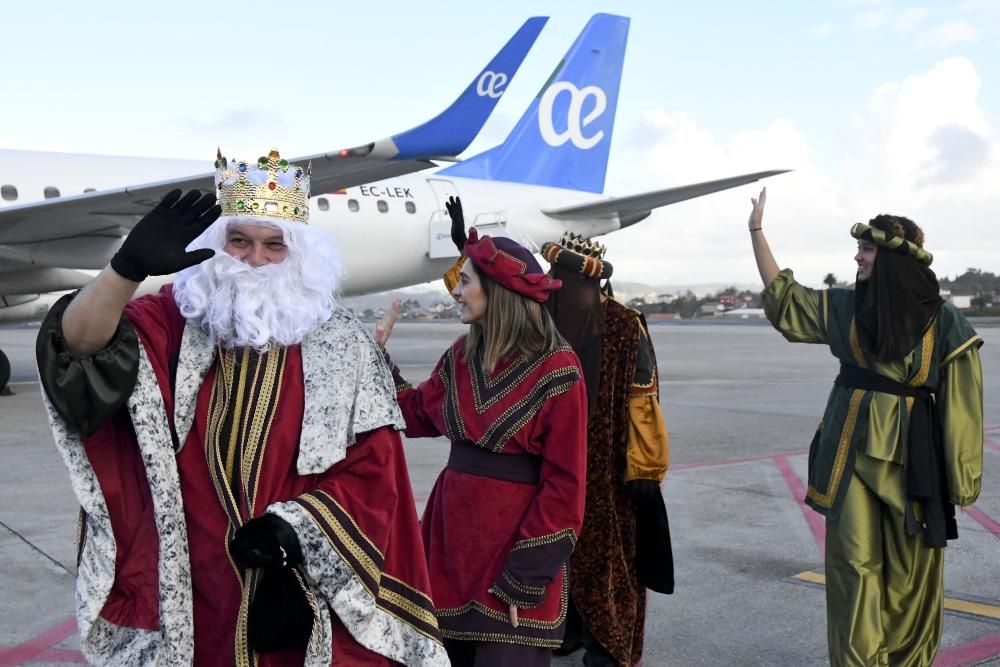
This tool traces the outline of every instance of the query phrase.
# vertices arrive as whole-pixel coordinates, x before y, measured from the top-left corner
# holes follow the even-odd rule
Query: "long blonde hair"
[[[525,359],[557,350],[568,345],[556,328],[554,321],[540,303],[519,294],[501,285],[484,274],[473,265],[487,299],[486,310],[482,317],[471,323],[466,339],[465,360],[469,363],[482,349],[484,370],[488,373],[492,373],[501,359],[513,354]]]

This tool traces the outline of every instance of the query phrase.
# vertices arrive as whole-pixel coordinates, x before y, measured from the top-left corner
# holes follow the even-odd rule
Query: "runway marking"
[[[825,538],[826,534],[824,518],[805,504],[806,491],[801,481],[784,455],[771,457],[774,463],[781,473],[787,486],[803,513],[805,519],[813,535],[820,553],[824,553]]]
[[[964,513],[982,525],[995,536],[1000,538],[1000,524],[977,508],[972,506],[964,508]]]
[[[968,643],[939,651],[934,662],[934,667],[965,667],[972,665],[980,664],[984,661],[993,658],[1000,657],[1000,634],[994,634]]]
[[[73,658],[71,662],[77,662],[76,657],[69,655],[74,651],[55,650],[55,652],[50,652],[51,647],[67,639],[75,633],[77,628],[75,618],[71,618],[21,644],[5,650],[0,650],[0,667],[11,667],[29,661],[37,661],[41,659],[43,654],[50,655],[65,655]],[[76,652],[82,662],[82,654]]]
[[[808,450],[799,450],[776,455],[772,454],[768,454],[745,457],[693,463],[671,465],[668,469],[668,474],[671,472],[678,472],[695,469],[700,469],[734,465],[743,463],[772,460],[777,456],[787,457],[800,456],[808,454]]]
[[[945,596],[944,601],[945,610],[961,614],[978,617],[995,621],[1000,621],[1000,603],[994,602],[981,602]],[[826,579],[824,574],[813,571],[807,571],[791,576],[792,579],[825,587]]]

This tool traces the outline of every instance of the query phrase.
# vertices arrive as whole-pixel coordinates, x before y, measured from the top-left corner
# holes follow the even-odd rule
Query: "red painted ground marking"
[[[774,463],[778,468],[795,500],[799,503],[805,519],[811,530],[821,554],[825,552],[825,523],[824,518],[804,504],[806,492],[804,486],[784,455],[772,457]]]
[[[995,424],[993,425],[987,425],[984,427],[984,431],[988,432],[992,431],[996,431],[1000,430],[1000,424]]]
[[[966,507],[963,512],[982,525],[997,537],[1000,538],[1000,523],[999,523],[975,507]]]
[[[0,667],[6,667],[18,665],[29,660],[33,660],[52,646],[66,639],[75,633],[77,628],[75,619],[69,619],[61,624],[44,632],[29,640],[19,645],[0,652]]]
[[[767,454],[769,455],[762,455],[705,462],[671,465],[668,470],[668,474],[672,472],[696,469],[718,467],[729,465],[773,459],[775,455]],[[798,451],[788,452],[778,455],[784,457],[807,455],[808,450]]]
[[[992,449],[996,451],[1000,451],[1000,443],[999,443],[988,438],[984,438],[984,444],[987,448]]]
[[[78,664],[86,664],[86,660],[79,650],[53,648],[49,648],[38,654],[31,662],[48,662]]]
[[[983,661],[1000,655],[1000,634],[994,634],[969,643],[940,651],[933,663],[934,667],[964,667],[968,665],[977,664]]]

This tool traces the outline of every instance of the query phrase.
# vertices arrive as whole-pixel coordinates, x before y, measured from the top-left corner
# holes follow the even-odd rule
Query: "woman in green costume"
[[[813,290],[798,284],[790,269],[779,270],[765,237],[762,225],[766,189],[753,202],[749,227],[755,258],[765,289],[761,297],[768,320],[790,341],[828,345],[842,365],[810,449],[806,503],[826,517],[825,555],[829,657],[832,665],[931,665],[940,643],[943,605],[943,546],[957,535],[953,507],[973,504],[980,493],[983,444],[982,372],[978,352],[982,340],[952,304],[942,302],[920,227],[904,217],[883,215],[852,227],[851,234],[857,241],[857,280],[854,289]]]

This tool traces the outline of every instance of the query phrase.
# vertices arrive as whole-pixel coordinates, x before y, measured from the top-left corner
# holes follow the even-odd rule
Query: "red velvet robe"
[[[251,474],[257,485],[251,516],[258,516],[274,503],[297,503],[328,529],[322,534],[374,599],[379,610],[409,626],[420,641],[431,640],[421,648],[427,664],[442,663],[444,654],[434,622],[426,564],[412,551],[420,538],[400,436],[390,425],[359,434],[343,460],[319,474],[299,475],[296,466],[303,415],[304,392],[301,348],[288,348],[272,424],[261,459]],[[161,586],[183,586],[185,582],[160,582],[157,570],[160,557],[183,558],[186,554],[162,555],[147,474],[128,410],[123,410],[82,441],[107,505],[116,548],[114,583],[99,616],[121,627],[160,630]],[[206,456],[205,444],[212,387],[219,366],[217,357],[198,392],[194,423],[176,460],[189,548],[193,607],[194,661],[196,665],[232,665],[237,620],[241,599],[241,582],[226,549],[230,520],[223,508]],[[159,294],[130,302],[125,313],[152,364],[171,428],[174,432],[174,377],[185,323],[168,288]],[[342,624],[335,603],[332,621],[334,665],[388,665],[391,661],[361,645],[347,631],[357,632],[357,618]],[[262,654],[260,665],[303,665],[303,651]],[[308,544],[302,543],[304,555],[309,560]]]
[[[538,463],[538,484],[516,482],[447,468],[440,475],[431,494],[421,524],[439,625],[445,638],[518,644],[539,647],[558,647],[563,633],[567,606],[566,566],[581,525],[584,508],[587,410],[586,391],[578,359],[568,347],[526,362],[504,359],[490,376],[477,361],[465,363],[463,337],[444,354],[429,378],[417,387],[408,386],[395,369],[399,404],[406,419],[408,437],[445,436],[451,439],[455,459],[455,448],[474,447],[500,459],[514,455],[534,455]],[[518,604],[519,627],[513,628],[509,620],[509,603]]]

